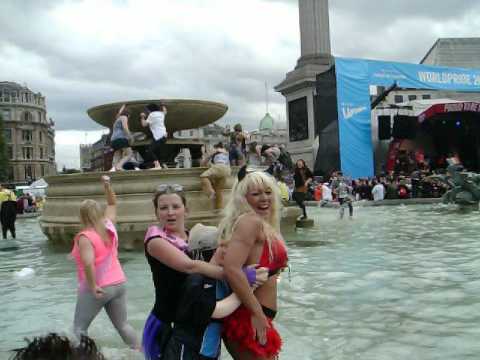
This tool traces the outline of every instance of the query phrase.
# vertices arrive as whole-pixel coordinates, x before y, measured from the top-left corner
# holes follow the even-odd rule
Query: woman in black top
[[[305,204],[304,203],[307,191],[308,191],[308,186],[313,179],[313,175],[303,159],[299,159],[296,163],[294,170],[294,176],[295,190],[293,194],[293,198],[302,210],[303,212],[301,219],[306,219],[307,217]]]

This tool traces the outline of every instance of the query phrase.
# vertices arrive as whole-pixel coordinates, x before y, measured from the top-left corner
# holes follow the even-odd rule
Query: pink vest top
[[[73,248],[71,254],[77,265],[77,273],[79,289],[84,290],[88,289],[88,285],[85,274],[84,267],[80,257],[80,253],[78,245],[78,238],[82,235],[89,239],[94,249],[95,261],[94,268],[95,266],[96,284],[101,287],[118,284],[125,282],[126,278],[118,259],[118,235],[114,224],[109,220],[105,220],[105,224],[107,233],[110,237],[111,241],[110,245],[105,244],[100,235],[94,229],[90,228],[84,230],[75,235]]]

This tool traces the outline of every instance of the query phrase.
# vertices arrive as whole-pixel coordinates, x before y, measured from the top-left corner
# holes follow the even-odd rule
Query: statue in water
[[[443,195],[443,203],[454,203],[461,206],[467,206],[478,205],[480,198],[480,174],[466,171],[462,165],[458,163],[451,163],[447,168],[447,175],[441,176],[438,175],[434,178],[441,180],[449,186],[449,190]]]

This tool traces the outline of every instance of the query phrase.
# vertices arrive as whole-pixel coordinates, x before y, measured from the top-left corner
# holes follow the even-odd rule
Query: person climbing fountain
[[[140,119],[142,127],[149,127],[153,136],[153,138],[148,150],[149,154],[153,160],[154,165],[153,169],[160,169],[168,166],[161,160],[165,158],[165,146],[167,138],[167,131],[165,125],[165,117],[167,113],[167,109],[165,105],[159,105],[152,103],[146,106],[148,113],[148,117],[143,111],[140,115]]]
[[[229,163],[229,154],[221,142],[214,145],[213,153],[207,155],[202,161],[202,165],[205,166],[210,165],[209,169],[204,172],[200,175],[203,190],[209,198],[215,200],[215,209],[219,209],[223,207],[223,190],[225,186],[226,180],[231,174],[231,169]]]

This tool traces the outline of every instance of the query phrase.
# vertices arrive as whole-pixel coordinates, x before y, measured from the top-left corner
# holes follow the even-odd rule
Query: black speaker
[[[390,121],[391,119],[389,115],[380,115],[382,116],[378,116],[378,139],[381,140],[389,140],[391,137],[391,125]]]
[[[397,139],[411,139],[415,138],[416,128],[416,118],[403,115],[394,116],[394,121],[392,133],[392,136]]]

